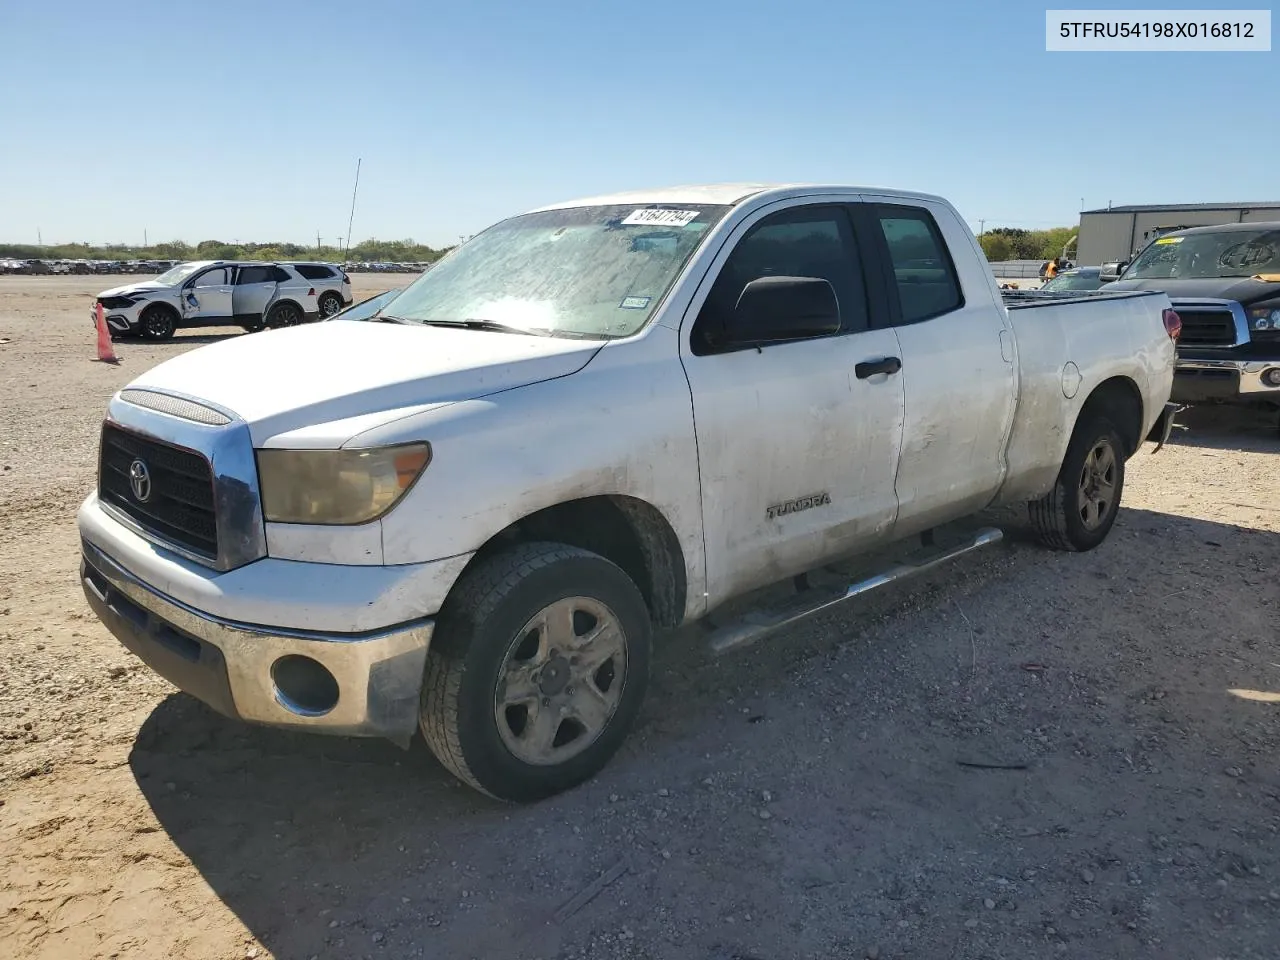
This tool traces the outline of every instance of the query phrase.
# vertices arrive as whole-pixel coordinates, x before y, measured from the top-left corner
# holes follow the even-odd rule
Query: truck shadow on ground
[[[1169,442],[1173,444],[1212,449],[1280,453],[1280,411],[1257,407],[1241,407],[1205,405],[1187,408],[1178,414]]]
[[[605,954],[631,957],[850,956],[872,942],[898,955],[945,955],[930,930],[963,929],[976,876],[1042,875],[1026,892],[1063,928],[1078,893],[1080,867],[1114,855],[1145,864],[1147,828],[1198,849],[1251,851],[1267,876],[1280,867],[1277,848],[1232,826],[1267,821],[1264,798],[1206,773],[1234,764],[1248,777],[1274,779],[1258,765],[1280,747],[1280,708],[1227,695],[1230,686],[1279,689],[1256,627],[1274,613],[1274,571],[1280,562],[1280,534],[1140,510],[1125,510],[1108,544],[1087,556],[1050,553],[1012,538],[1003,547],[859,602],[728,659],[711,660],[694,644],[662,643],[641,727],[600,777],[567,794],[527,808],[498,804],[453,781],[418,739],[407,753],[386,742],[331,739],[247,726],[221,717],[185,695],[170,695],[147,717],[129,757],[133,776],[161,825],[218,896],[275,957],[549,957],[628,927],[639,940]],[[1186,907],[1161,936],[1209,947],[1215,926],[1198,885],[1212,883],[1212,874],[1163,878],[1148,892]],[[625,855],[631,873],[563,926],[552,920],[555,911]],[[1071,925],[1110,956],[1124,954],[1128,929],[1113,931],[1115,908]],[[1013,925],[984,933],[989,954],[1039,956]],[[1033,769],[983,773],[957,766],[957,756],[996,751]],[[761,785],[775,791],[769,824],[759,816]],[[1194,662],[1209,636],[1225,644]],[[1211,588],[1217,600],[1209,610],[1195,599]],[[1154,738],[1137,761],[1129,744]],[[732,918],[753,917],[750,933]]]

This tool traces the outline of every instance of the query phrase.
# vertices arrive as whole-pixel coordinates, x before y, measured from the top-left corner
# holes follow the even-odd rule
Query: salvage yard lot
[[[146,368],[186,349],[239,332],[195,330],[165,344],[118,343],[119,367],[95,363],[88,309],[101,277],[0,278],[0,642],[0,956],[219,958],[477,957],[796,958],[1274,957],[1280,914],[1280,450],[1272,420],[1196,410],[1162,453],[1131,460],[1124,507],[1110,540],[1090,555],[1051,554],[1029,543],[1016,517],[1005,517],[1007,544],[718,661],[706,656],[695,630],[662,639],[641,725],[612,764],[586,786],[533,807],[502,807],[455,783],[425,751],[256,730],[221,719],[150,674],[89,615],[78,586],[75,510],[94,479],[97,426],[109,395]],[[357,300],[413,278],[354,274]]]

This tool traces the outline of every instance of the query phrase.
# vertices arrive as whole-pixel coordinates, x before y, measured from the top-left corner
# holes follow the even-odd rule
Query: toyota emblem
[[[134,498],[140,502],[146,502],[150,497],[152,490],[152,483],[149,469],[145,462],[136,458],[129,466],[129,481]]]

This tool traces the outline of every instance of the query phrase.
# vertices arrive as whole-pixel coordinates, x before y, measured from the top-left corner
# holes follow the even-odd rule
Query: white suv
[[[178,328],[237,325],[252,333],[265,327],[285,327],[313,320],[320,316],[317,285],[305,277],[294,265],[278,263],[219,261],[182,262],[154,279],[106,290],[95,297],[94,316],[99,303],[104,309],[106,321],[113,337],[138,335],[153,340],[170,339]]]
[[[323,318],[331,317],[353,303],[353,294],[350,279],[343,269],[335,265],[321,262],[290,262],[284,265],[293,268],[303,277],[312,282],[316,289],[319,314]]]

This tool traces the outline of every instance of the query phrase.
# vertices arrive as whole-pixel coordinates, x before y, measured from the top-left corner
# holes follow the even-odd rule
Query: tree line
[[[1076,244],[1072,240],[1078,233],[1078,227],[1067,226],[1041,230],[1026,230],[1009,227],[997,227],[979,235],[978,240],[989,262],[998,262],[1010,260],[1047,260],[1064,255],[1064,249],[1070,243],[1069,256],[1074,257]]]
[[[368,239],[345,251],[335,246],[310,246],[293,243],[230,243],[219,240],[205,240],[193,245],[178,240],[144,246],[116,244],[100,246],[83,243],[50,245],[18,244],[0,244],[0,258],[27,260],[250,260],[321,260],[335,262],[435,262],[451,248],[434,248],[411,239],[392,241]]]

